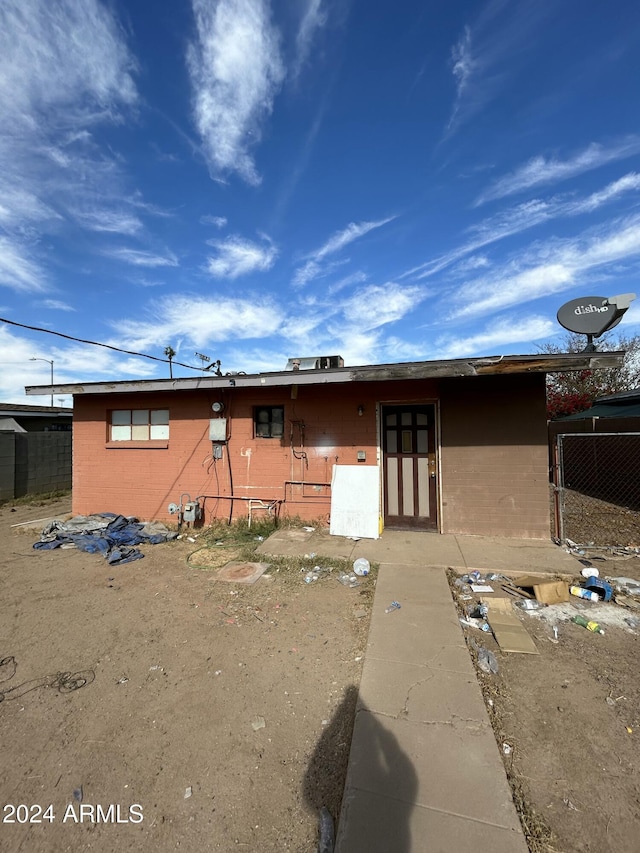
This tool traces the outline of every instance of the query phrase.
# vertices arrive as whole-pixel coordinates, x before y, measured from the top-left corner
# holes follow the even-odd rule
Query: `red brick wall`
[[[231,479],[235,496],[284,500],[280,512],[312,519],[329,515],[330,488],[322,486],[285,485],[285,481],[305,481],[309,483],[330,483],[333,464],[357,464],[357,450],[366,451],[366,464],[376,465],[376,401],[364,387],[356,390],[351,384],[311,388],[300,386],[293,400],[291,388],[159,393],[155,394],[76,396],[74,406],[73,512],[82,514],[111,511],[146,519],[171,520],[166,508],[170,502],[179,503],[182,492],[193,498],[200,495],[231,495]],[[122,442],[107,443],[108,410],[115,408],[170,408],[170,436],[167,448],[141,444],[130,448]],[[285,434],[283,440],[253,437],[253,409],[255,405],[285,405]],[[210,405],[216,400],[224,402],[230,440],[221,460],[213,462],[208,420],[215,416]],[[208,497],[205,502],[206,522],[215,516],[228,518],[232,502]],[[307,456],[295,459],[290,446],[291,421],[304,421],[304,448],[299,428],[294,426],[294,450]],[[233,513],[236,517],[247,513],[246,501],[233,501]],[[358,416],[358,405],[364,405],[364,415]]]
[[[212,391],[93,395],[78,395],[74,402],[73,512],[80,514],[110,511],[145,519],[174,520],[167,512],[168,503],[179,503],[181,495],[231,495],[231,476],[234,496],[282,500],[281,513],[310,520],[326,518],[330,510],[330,488],[317,484],[330,483],[333,464],[356,464],[358,450],[366,452],[366,465],[378,464],[377,403],[441,401],[441,532],[549,538],[548,470],[544,382],[542,375],[512,376],[403,381],[299,386],[294,400],[291,388],[228,389]],[[170,435],[167,447],[109,445],[107,438],[108,411],[113,408],[170,408]],[[253,437],[253,407],[257,405],[285,405],[284,440]],[[221,459],[214,463],[208,436],[212,402],[223,401],[231,437]],[[205,521],[229,516],[231,502],[207,496],[205,503]],[[291,421],[304,421],[304,448],[298,427],[294,425],[294,449],[307,457],[295,458],[290,446]],[[246,502],[233,501],[233,517],[246,516]],[[285,484],[303,479],[307,485]]]

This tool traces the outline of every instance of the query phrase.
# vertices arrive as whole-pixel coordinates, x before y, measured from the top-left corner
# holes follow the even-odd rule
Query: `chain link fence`
[[[579,545],[640,547],[640,433],[630,433],[602,433],[560,434],[556,436],[554,467],[556,537],[562,542],[570,540]]]

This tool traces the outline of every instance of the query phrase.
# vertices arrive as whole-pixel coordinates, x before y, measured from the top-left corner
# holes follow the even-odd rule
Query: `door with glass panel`
[[[384,482],[384,519],[386,527],[437,529],[436,451],[435,432],[435,405],[382,406],[382,431]]]

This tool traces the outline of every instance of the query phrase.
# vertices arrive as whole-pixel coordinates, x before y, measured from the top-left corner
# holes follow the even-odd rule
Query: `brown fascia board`
[[[122,381],[103,383],[89,383],[46,386],[26,386],[26,395],[59,394],[102,394],[169,391],[210,390],[214,389],[317,385],[351,382],[402,380],[508,374],[570,372],[618,367],[623,364],[624,352],[564,353],[548,355],[498,356],[490,357],[363,366],[312,370],[170,379]]]

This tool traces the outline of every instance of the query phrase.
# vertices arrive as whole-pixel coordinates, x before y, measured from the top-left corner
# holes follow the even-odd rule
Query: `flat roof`
[[[0,416],[38,417],[44,415],[67,417],[73,417],[73,409],[69,407],[55,407],[24,404],[0,403]],[[50,386],[48,386],[47,395],[51,393]]]
[[[315,385],[368,381],[384,381],[533,373],[569,372],[621,367],[625,352],[591,352],[526,355],[509,355],[468,358],[307,370],[294,370],[253,374],[229,373],[221,376],[205,375],[195,377],[28,386],[24,389],[27,395],[62,394],[112,394],[145,391],[179,391],[229,388],[233,386],[240,388]]]

